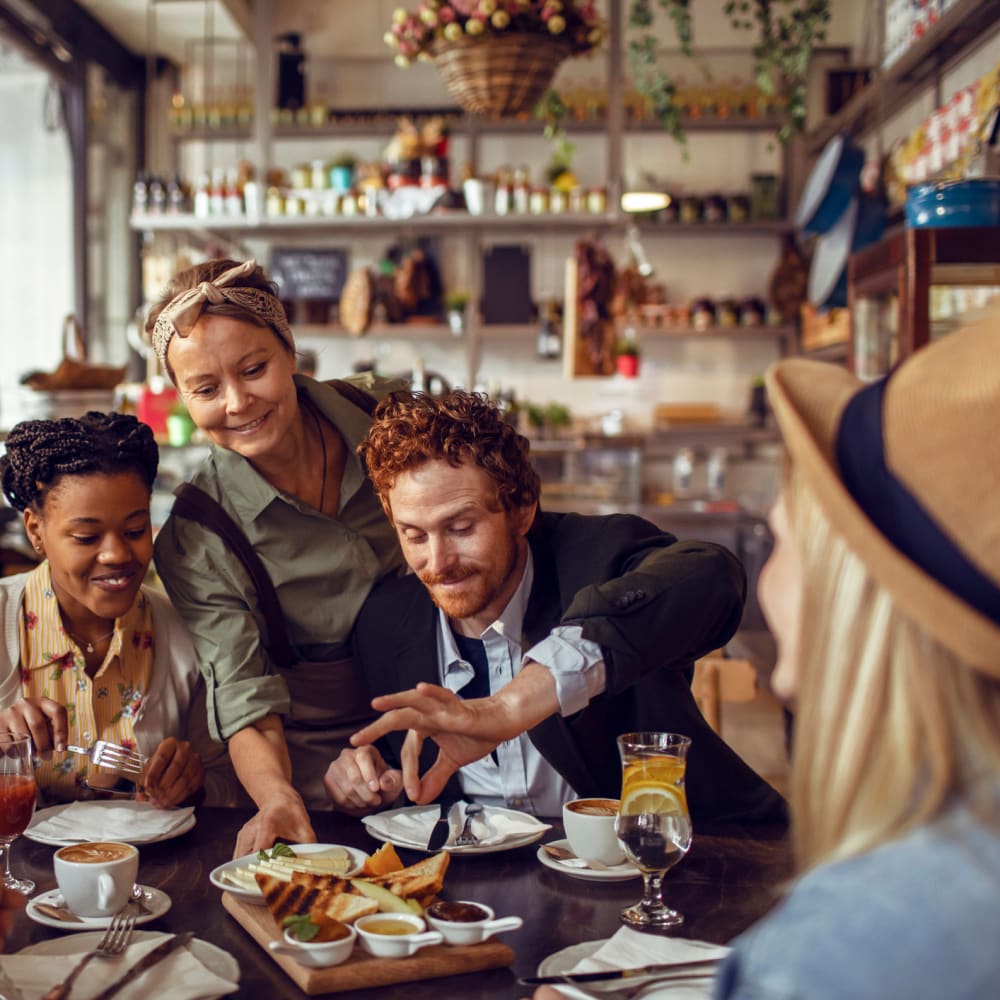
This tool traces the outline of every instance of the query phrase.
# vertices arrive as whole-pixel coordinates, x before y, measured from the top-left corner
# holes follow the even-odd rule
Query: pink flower
[[[467,17],[472,15],[478,8],[478,0],[450,0],[450,5],[459,15]]]
[[[456,15],[455,10],[449,6],[444,6],[439,9],[438,16],[440,23],[445,24],[451,23],[455,21]]]
[[[25,615],[25,622],[27,630],[31,630],[35,628],[38,620],[36,615],[32,612],[27,612]]]

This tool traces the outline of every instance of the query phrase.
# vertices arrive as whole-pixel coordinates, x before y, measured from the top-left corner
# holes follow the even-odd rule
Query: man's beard
[[[518,536],[513,530],[509,538],[507,561],[502,574],[487,580],[482,572],[466,569],[460,565],[449,574],[420,574],[419,578],[426,588],[433,602],[451,619],[461,620],[476,616],[490,606],[507,586],[518,565],[519,555]],[[460,582],[464,580],[474,581],[470,588],[460,593],[439,595],[434,588],[442,584]]]

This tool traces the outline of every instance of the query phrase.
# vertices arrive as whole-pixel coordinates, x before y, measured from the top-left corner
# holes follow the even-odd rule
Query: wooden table
[[[532,975],[544,957],[569,945],[608,937],[619,927],[618,912],[641,896],[641,879],[610,883],[581,880],[546,869],[536,858],[537,844],[503,853],[453,857],[446,880],[446,896],[483,901],[502,915],[519,914],[525,919],[522,930],[502,937],[518,955],[512,968],[407,984],[407,1000],[447,997],[512,998],[528,993],[515,983],[518,975]],[[251,815],[250,811],[200,807],[194,829],[176,839],[140,847],[139,881],[169,893],[173,904],[170,912],[147,927],[176,932],[187,930],[233,954],[242,969],[240,990],[231,996],[247,998],[304,996],[263,950],[221,907],[219,891],[209,882],[209,871],[230,858],[238,829]],[[769,910],[784,879],[790,874],[789,849],[782,832],[763,827],[697,828],[690,855],[665,879],[666,901],[686,916],[680,935],[724,944]],[[14,844],[11,862],[15,873],[35,878],[38,893],[55,887],[52,858],[55,848],[20,838]],[[358,820],[319,812],[312,817],[319,840],[373,850],[378,846]],[[21,915],[7,942],[8,953],[60,934]],[[400,996],[399,986],[365,991],[366,1000]],[[400,851],[404,862],[418,861],[420,854]],[[562,834],[559,824],[545,839],[555,839]]]

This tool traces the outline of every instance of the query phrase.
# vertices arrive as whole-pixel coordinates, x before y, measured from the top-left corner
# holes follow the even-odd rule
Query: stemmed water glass
[[[667,906],[662,899],[662,883],[665,873],[686,855],[691,843],[692,829],[684,788],[686,757],[691,741],[684,735],[658,732],[638,732],[620,735],[617,741],[623,768],[623,781],[620,810],[616,822],[616,834],[629,859],[641,871],[644,881],[644,894],[640,901],[622,911],[621,921],[642,930],[655,931],[671,927],[683,922],[683,916]]]
[[[27,895],[36,887],[33,880],[16,878],[10,871],[10,849],[13,842],[26,828],[34,812],[36,796],[36,787],[31,756],[31,742],[29,736],[10,733],[0,734],[0,852],[3,856],[3,886]]]

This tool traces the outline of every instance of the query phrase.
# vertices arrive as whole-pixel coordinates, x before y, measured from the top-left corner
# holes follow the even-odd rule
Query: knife
[[[439,817],[432,829],[427,844],[427,851],[438,851],[446,842],[450,833],[449,816],[450,812],[455,803],[462,801],[460,797],[446,797],[441,800]]]
[[[606,981],[632,979],[651,976],[665,976],[671,973],[685,974],[701,970],[706,973],[721,962],[722,958],[706,958],[706,959],[677,963],[656,964],[633,968],[583,973],[570,973],[555,975],[519,978],[518,982],[523,985],[531,985],[600,982]]]
[[[187,945],[194,936],[193,932],[185,932],[171,937],[143,956],[141,960],[116,981],[96,996],[92,1000],[108,1000],[140,975],[167,957],[176,950]]]

